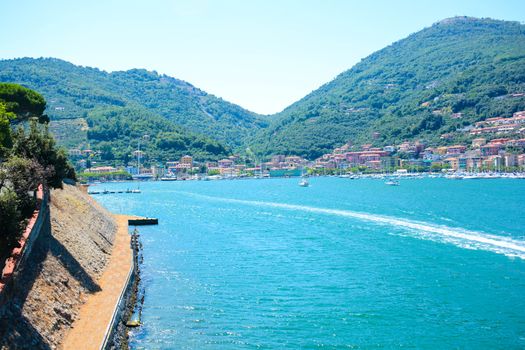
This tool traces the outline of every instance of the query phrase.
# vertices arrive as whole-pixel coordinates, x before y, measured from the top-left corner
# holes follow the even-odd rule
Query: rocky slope
[[[51,349],[60,348],[60,344],[65,334],[77,316],[79,308],[85,301],[87,294],[95,292],[100,289],[97,282],[108,260],[116,230],[116,225],[110,213],[100,206],[91,198],[74,186],[64,185],[64,190],[55,190],[51,193],[50,210],[50,219],[35,244],[28,260],[21,271],[15,285],[13,298],[6,308],[4,316],[0,321],[0,349]]]

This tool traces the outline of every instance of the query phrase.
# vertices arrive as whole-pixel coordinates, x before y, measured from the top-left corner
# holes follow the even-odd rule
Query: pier
[[[154,225],[158,225],[158,218],[146,218],[148,217],[143,218],[137,217],[138,218],[133,218],[128,220],[128,224],[131,226],[139,226]]]

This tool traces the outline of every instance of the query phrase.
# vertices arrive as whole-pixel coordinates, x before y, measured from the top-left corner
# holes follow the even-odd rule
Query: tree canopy
[[[20,121],[33,117],[40,119],[43,118],[44,111],[46,108],[46,102],[42,95],[37,92],[14,83],[0,83],[0,102],[3,102],[5,111],[11,113]]]

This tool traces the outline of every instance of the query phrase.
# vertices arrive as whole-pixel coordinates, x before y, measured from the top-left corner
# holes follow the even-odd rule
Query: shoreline
[[[355,174],[351,173],[331,174],[314,174],[306,175],[306,177],[319,178],[331,177],[353,179],[373,179],[396,178],[404,179],[437,178],[443,178],[448,179],[460,177],[467,179],[485,179],[489,180],[500,179],[525,179],[525,172],[480,172],[453,171],[449,172],[411,172],[389,173],[381,172],[359,173]],[[168,180],[163,180],[162,178],[119,180],[102,180],[83,183],[82,185],[87,187],[94,186],[98,186],[110,183],[138,183],[136,184],[151,182],[183,182],[204,181],[259,180],[292,179],[299,179],[304,176],[224,176],[213,178],[204,176],[197,178],[175,178]],[[98,193],[88,193],[89,194],[100,194]]]

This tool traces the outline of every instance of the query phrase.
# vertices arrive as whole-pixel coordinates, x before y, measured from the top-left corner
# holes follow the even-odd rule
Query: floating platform
[[[141,193],[141,190],[139,189],[128,190],[130,189],[126,190],[110,191],[107,190],[101,191],[88,191],[87,193],[90,195],[107,194],[126,193],[133,193],[131,194]]]
[[[128,221],[128,225],[133,226],[137,226],[154,225],[158,225],[158,218],[137,218],[135,219],[129,219]]]

